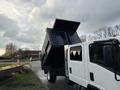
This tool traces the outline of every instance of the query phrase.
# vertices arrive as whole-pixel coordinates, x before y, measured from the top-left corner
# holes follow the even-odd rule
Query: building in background
[[[17,57],[21,59],[31,59],[29,58],[35,59],[39,59],[41,54],[41,51],[39,50],[25,50],[19,49],[16,54],[16,58]]]

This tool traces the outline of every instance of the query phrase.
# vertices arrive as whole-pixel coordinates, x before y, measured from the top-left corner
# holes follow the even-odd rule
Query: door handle
[[[70,66],[69,70],[72,75],[72,68]]]
[[[92,72],[90,72],[90,80],[93,81],[94,81],[94,73]]]

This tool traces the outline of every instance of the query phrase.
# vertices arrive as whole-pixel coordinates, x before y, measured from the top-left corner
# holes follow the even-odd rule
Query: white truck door
[[[94,47],[96,46],[92,47],[94,46],[92,45],[89,46],[90,50],[89,48],[90,52],[90,56],[89,54],[90,58],[90,62],[88,66],[89,66],[88,68],[89,72],[88,70],[89,74],[88,72],[89,76],[88,74],[89,80],[87,81],[91,81],[87,84],[90,84],[94,86],[95,86],[101,90],[120,90],[120,81],[118,81],[115,79],[115,75],[113,67],[113,63],[111,62],[112,54],[111,56],[111,51],[108,52],[108,57],[107,57],[109,61],[110,62],[106,62],[103,58],[104,58],[103,50],[104,50],[103,48],[107,46],[103,46],[101,45]],[[117,78],[120,79],[120,77],[118,74]],[[109,63],[109,67],[108,65],[107,63]]]
[[[68,64],[69,78],[70,80],[80,85],[83,85],[84,87],[85,83],[85,68],[83,67],[85,67],[84,63],[85,64],[82,55],[83,57],[82,53],[83,55],[84,51],[82,47],[82,45],[70,45],[69,49],[68,50]]]

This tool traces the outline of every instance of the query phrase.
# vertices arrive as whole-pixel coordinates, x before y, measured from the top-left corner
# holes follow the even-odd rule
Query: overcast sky
[[[45,29],[48,27],[52,27],[53,24],[56,18],[58,18],[76,21],[82,22],[79,28],[78,29],[78,33],[90,33],[95,31],[102,27],[109,25],[118,24],[120,24],[120,0],[0,0],[0,48],[4,48],[7,43],[11,42],[15,43],[18,47],[23,48],[40,49],[42,46],[44,39],[45,33]]]

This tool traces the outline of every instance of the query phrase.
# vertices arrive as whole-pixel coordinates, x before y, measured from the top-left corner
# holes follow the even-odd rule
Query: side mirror
[[[105,62],[105,64],[107,67],[112,66],[114,62],[112,49],[112,45],[105,45],[103,48],[103,58]]]

